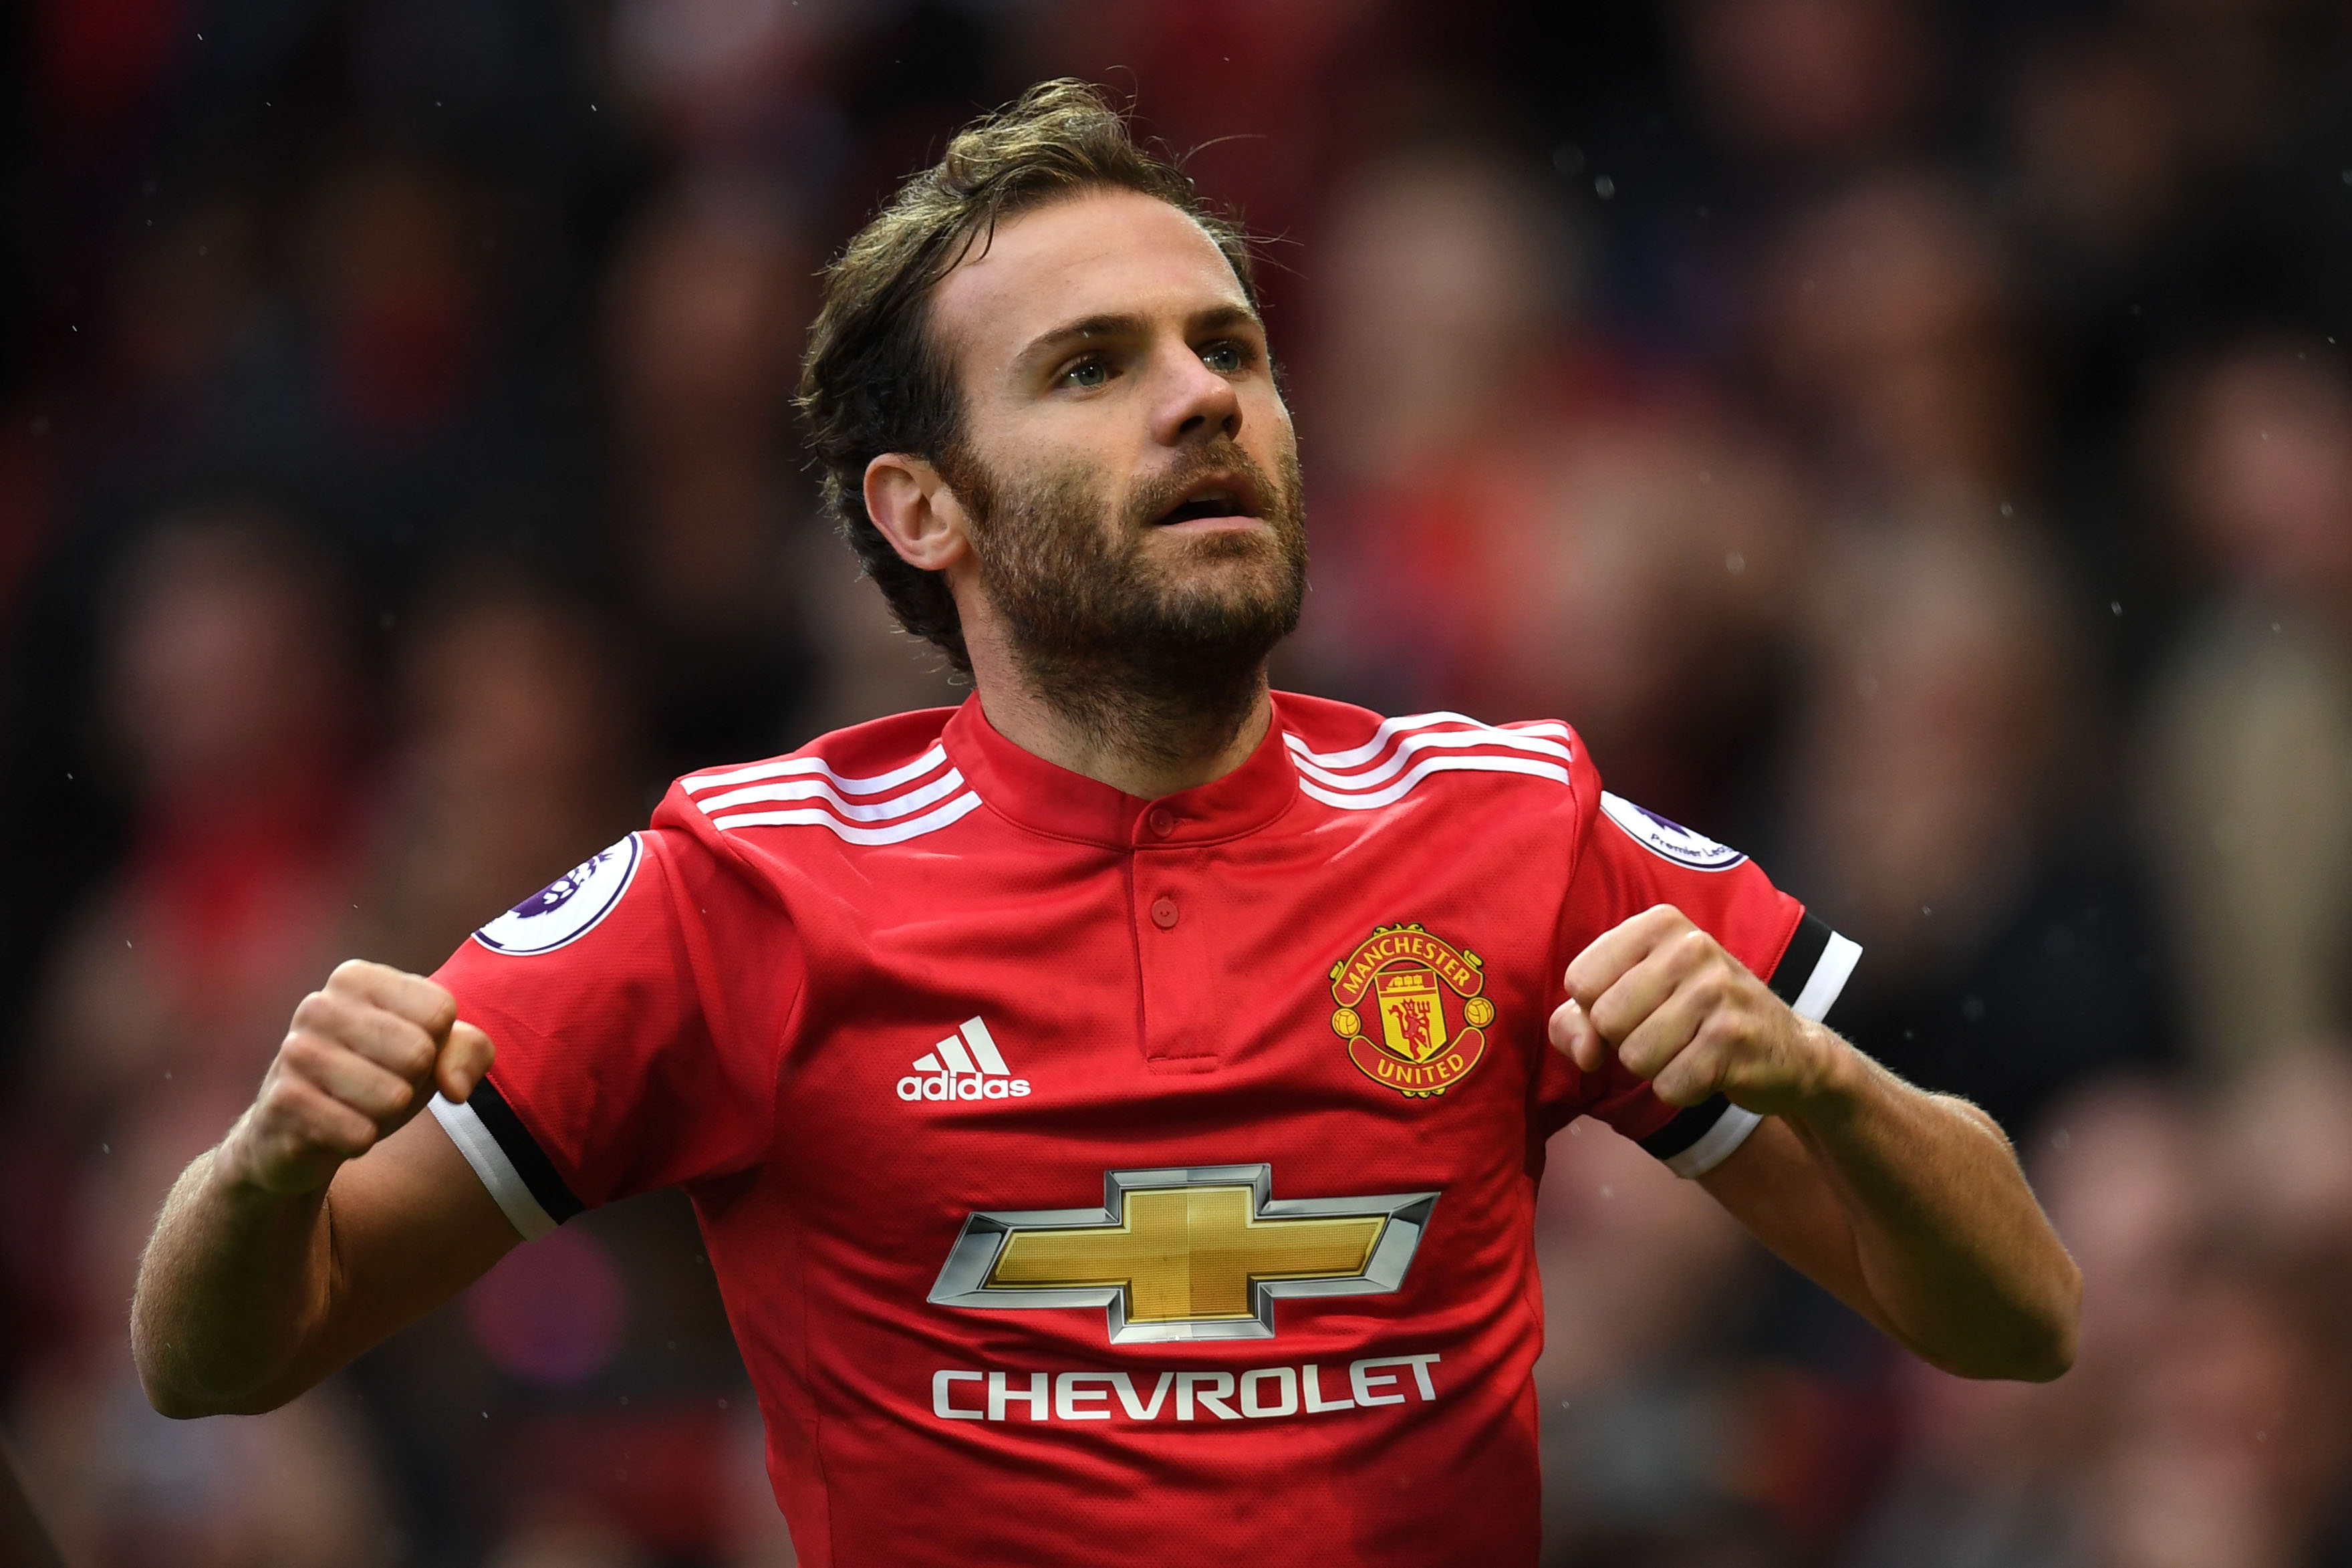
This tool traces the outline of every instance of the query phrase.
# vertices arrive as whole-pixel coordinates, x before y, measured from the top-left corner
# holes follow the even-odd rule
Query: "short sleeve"
[[[1860,955],[1858,945],[1832,931],[1773,883],[1748,857],[1605,791],[1580,748],[1576,766],[1583,837],[1559,921],[1559,970],[1608,930],[1657,904],[1674,905],[1808,1019],[1824,1018]],[[1736,1150],[1761,1120],[1719,1095],[1685,1110],[1670,1106],[1613,1058],[1601,1074],[1584,1075],[1558,1052],[1550,1052],[1540,1088],[1542,1131],[1546,1135],[1580,1113],[1600,1118],[1687,1178],[1704,1174]]]
[[[520,1233],[533,1237],[583,1209],[642,1192],[735,1173],[759,1164],[773,1139],[776,1057],[794,987],[795,965],[770,952],[758,963],[730,963],[725,990],[716,985],[719,932],[770,949],[790,946],[785,921],[734,868],[686,831],[656,828],[630,835],[478,930],[434,975],[457,999],[459,1016],[489,1034],[497,1053],[490,1071],[464,1105],[436,1097],[433,1111]]]

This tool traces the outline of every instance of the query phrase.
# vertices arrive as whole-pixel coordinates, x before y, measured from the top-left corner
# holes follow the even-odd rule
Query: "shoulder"
[[[1412,799],[1499,787],[1534,809],[1574,809],[1580,798],[1589,803],[1598,795],[1580,739],[1567,723],[1551,719],[1490,723],[1448,710],[1388,718],[1350,704],[1281,692],[1276,701],[1302,793],[1331,807],[1355,811],[1375,810]]]
[[[833,731],[791,752],[765,760],[698,771],[677,779],[656,816],[656,826],[682,828],[708,843],[754,829],[814,829],[843,844],[873,845],[898,843],[947,826],[981,804],[979,798],[950,762],[940,736],[955,709],[934,709],[905,713]]]

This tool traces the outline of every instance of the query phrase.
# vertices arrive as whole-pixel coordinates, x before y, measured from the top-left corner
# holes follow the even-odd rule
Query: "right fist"
[[[291,1195],[323,1187],[340,1163],[358,1156],[415,1116],[436,1089],[454,1102],[466,1100],[492,1061],[493,1045],[482,1029],[458,1020],[451,993],[428,979],[362,960],[350,960],[336,967],[324,988],[303,998],[252,1107],[234,1125],[215,1159],[224,1174],[276,1194]]]

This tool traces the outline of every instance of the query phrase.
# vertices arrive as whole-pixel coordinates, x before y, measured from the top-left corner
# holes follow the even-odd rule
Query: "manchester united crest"
[[[1485,1032],[1496,1017],[1493,1002],[1483,995],[1483,960],[1433,935],[1417,922],[1377,927],[1370,937],[1329,972],[1336,1009],[1329,1019],[1354,1065],[1368,1077],[1408,1097],[1424,1098],[1441,1094],[1476,1068],[1486,1047]]]

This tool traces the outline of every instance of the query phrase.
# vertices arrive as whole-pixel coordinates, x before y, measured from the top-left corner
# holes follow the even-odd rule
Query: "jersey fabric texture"
[[[1203,787],[1147,802],[1041,761],[995,733],[976,700],[842,731],[787,758],[678,780],[651,825],[488,927],[437,973],[497,1046],[495,1067],[467,1104],[434,1110],[518,1229],[533,1236],[583,1208],[669,1184],[689,1193],[768,1427],[770,1469],[802,1561],[813,1564],[1184,1563],[1282,1553],[1361,1563],[1531,1564],[1538,1550],[1535,1363],[1544,1325],[1531,1220],[1547,1137],[1578,1115],[1596,1116],[1687,1175],[1727,1156],[1757,1120],[1720,1100],[1679,1112],[1620,1068],[1586,1076],[1545,1041],[1568,962],[1598,935],[1653,904],[1675,904],[1809,1016],[1824,1013],[1859,950],[1811,919],[1745,858],[1612,797],[1566,724],[1486,725],[1452,713],[1389,720],[1337,702],[1277,693],[1269,735],[1240,769]]]

